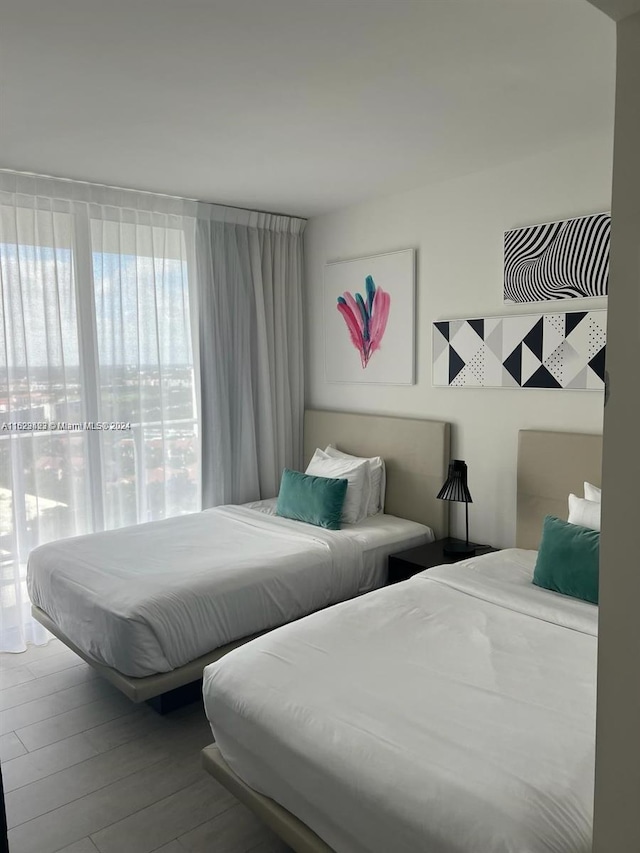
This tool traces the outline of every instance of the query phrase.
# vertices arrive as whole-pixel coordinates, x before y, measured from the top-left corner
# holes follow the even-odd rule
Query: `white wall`
[[[640,393],[638,389],[638,370],[640,362],[640,86],[640,12],[618,23],[615,143],[613,178],[613,205],[610,310],[608,320],[609,343],[607,357],[611,392],[605,415],[603,475],[603,502],[599,606],[598,681],[594,853],[640,851],[640,761],[640,680],[638,666],[640,647],[638,525],[640,466]]]
[[[306,406],[440,419],[452,422],[452,455],[467,460],[474,504],[470,511],[470,537],[478,541],[504,547],[514,544],[517,434],[521,427],[601,432],[603,403],[601,392],[433,388],[431,382],[431,325],[434,320],[606,306],[603,300],[546,303],[542,309],[537,306],[504,306],[502,299],[502,240],[505,229],[610,209],[611,192],[612,134],[592,139],[496,169],[370,202],[309,220],[305,233],[306,271]],[[344,385],[325,382],[322,318],[323,265],[327,262],[410,247],[417,248],[417,385],[410,387]],[[460,507],[455,507],[451,532],[462,533]]]

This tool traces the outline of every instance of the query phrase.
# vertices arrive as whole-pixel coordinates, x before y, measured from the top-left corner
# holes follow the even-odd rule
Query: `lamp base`
[[[476,555],[476,546],[472,544],[468,544],[461,540],[459,541],[453,541],[444,546],[443,553],[445,556],[456,557],[471,557]]]

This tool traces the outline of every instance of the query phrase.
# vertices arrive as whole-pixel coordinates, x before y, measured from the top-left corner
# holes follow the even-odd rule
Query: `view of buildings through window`
[[[6,370],[0,370],[0,563],[23,559],[33,546],[57,538],[158,519],[199,509],[198,428],[195,403],[193,359],[189,331],[187,265],[182,257],[158,257],[102,251],[92,253],[94,314],[89,332],[80,329],[74,249],[0,243],[4,330],[0,322],[0,361],[7,360]],[[21,330],[6,326],[21,321]]]

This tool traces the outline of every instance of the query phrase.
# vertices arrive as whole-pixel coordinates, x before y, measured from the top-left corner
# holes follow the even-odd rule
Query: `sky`
[[[102,251],[92,253],[96,328],[100,364],[106,367],[117,365],[192,365],[189,313],[187,263],[179,258],[165,258]],[[79,345],[73,257],[70,249],[0,243],[0,284],[3,292],[0,307],[0,364],[7,359],[11,367],[43,367],[78,366]]]

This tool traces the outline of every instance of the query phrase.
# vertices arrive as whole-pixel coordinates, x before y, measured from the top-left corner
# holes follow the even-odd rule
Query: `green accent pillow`
[[[345,479],[329,478],[308,475],[284,468],[276,508],[276,515],[316,525],[332,530],[339,530],[341,526],[341,516],[347,490],[348,481]]]
[[[566,522],[552,516],[545,516],[542,537],[533,576],[533,584],[541,587],[596,604],[598,603],[599,559],[599,532],[577,525]]]

